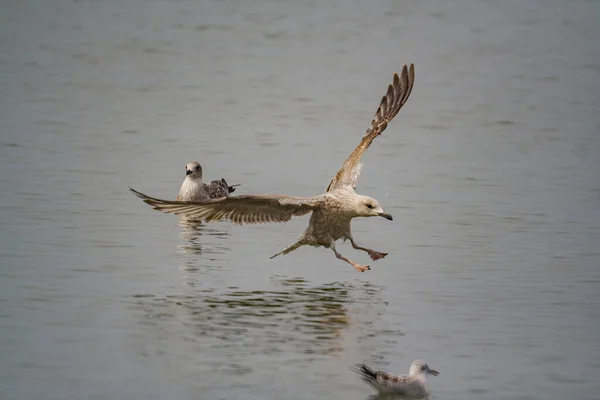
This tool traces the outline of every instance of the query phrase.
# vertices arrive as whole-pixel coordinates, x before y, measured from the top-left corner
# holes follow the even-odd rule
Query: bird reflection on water
[[[230,248],[225,245],[226,241],[222,240],[218,244],[214,239],[223,239],[230,235],[226,227],[215,225],[209,226],[199,221],[180,219],[179,224],[182,228],[180,236],[185,243],[178,246],[184,253],[195,255],[207,255],[224,253],[230,251]]]
[[[335,283],[313,286],[301,278],[277,280],[275,290],[264,290],[244,291],[231,288],[221,294],[211,290],[200,291],[193,296],[174,295],[160,298],[149,296],[135,298],[136,307],[143,310],[142,324],[155,326],[162,331],[171,328],[174,321],[178,322],[178,333],[183,326],[187,340],[210,345],[211,349],[242,354],[260,354],[284,352],[325,355],[334,355],[343,351],[341,334],[351,323],[348,306],[366,293],[369,298],[380,290],[367,283],[358,288],[342,283]],[[361,292],[358,296],[352,295],[353,290]]]

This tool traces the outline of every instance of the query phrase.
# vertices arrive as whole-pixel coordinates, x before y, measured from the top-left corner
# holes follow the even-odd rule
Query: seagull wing
[[[387,93],[382,99],[380,105],[375,114],[370,127],[366,132],[360,143],[345,161],[341,168],[332,179],[326,191],[331,191],[341,186],[350,185],[354,188],[362,167],[361,159],[363,154],[371,144],[373,140],[385,130],[388,124],[398,113],[407,100],[412,90],[414,82],[414,66],[412,63],[408,69],[405,64],[399,77],[397,73],[394,74],[393,82],[388,87]]]
[[[374,388],[381,393],[392,393],[402,395],[420,396],[426,393],[423,384],[416,379],[410,376],[398,376],[382,371],[377,371],[363,364],[352,369],[361,375],[362,379]]]
[[[387,391],[407,396],[416,397],[423,397],[427,392],[422,382],[411,376],[397,376],[380,371],[377,374],[377,382]]]
[[[206,185],[209,197],[212,199],[214,199],[228,196],[230,192],[235,190],[235,188],[230,188],[224,178],[220,180],[215,180],[211,181],[208,185]]]
[[[169,213],[173,213],[191,219],[196,219],[208,222],[224,220],[229,220],[237,224],[249,224],[275,222],[284,222],[290,220],[292,216],[299,216],[304,215],[319,207],[321,203],[320,197],[306,198],[283,195],[249,195],[225,197],[203,201],[171,201],[154,198],[130,188],[133,193],[155,209]]]

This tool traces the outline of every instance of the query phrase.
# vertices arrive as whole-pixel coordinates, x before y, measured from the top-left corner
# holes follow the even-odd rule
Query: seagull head
[[[186,176],[190,176],[190,178],[197,179],[202,179],[202,168],[200,164],[196,161],[194,161],[187,164],[186,165]]]
[[[435,376],[439,375],[439,372],[435,370],[430,368],[427,363],[423,360],[414,360],[410,368],[410,373],[409,371],[410,376],[426,375],[430,374]]]
[[[383,217],[389,220],[393,220],[392,216],[384,211],[379,203],[376,199],[365,196],[359,196],[357,210],[358,216],[366,217],[377,216]]]

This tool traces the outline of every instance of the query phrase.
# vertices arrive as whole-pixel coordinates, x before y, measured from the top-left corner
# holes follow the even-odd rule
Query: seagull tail
[[[300,240],[295,243],[285,248],[285,249],[278,253],[270,257],[269,259],[272,259],[280,255],[284,255],[289,253],[304,245],[305,243]]]
[[[376,379],[377,374],[378,373],[366,365],[364,364],[360,364],[352,368],[352,369],[363,377],[363,379],[371,380],[372,379]]]
[[[229,185],[223,177],[220,182],[222,183],[223,187],[227,190],[229,194],[234,192],[235,191],[235,187],[240,186],[240,184]]]
[[[364,364],[359,364],[351,367],[350,369],[355,372],[359,374],[362,380],[374,388],[379,391],[377,383],[377,372]]]
[[[235,191],[235,187],[242,185],[240,184],[234,184],[229,186],[228,187],[228,191],[229,193],[233,193]]]

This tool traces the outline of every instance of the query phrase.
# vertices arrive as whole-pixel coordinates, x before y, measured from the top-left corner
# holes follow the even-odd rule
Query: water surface
[[[442,373],[429,382],[434,399],[591,399],[600,392],[600,184],[600,51],[597,1],[514,1],[376,2],[210,1],[56,1],[6,1],[0,13],[0,315],[0,397],[4,399],[264,399],[367,398],[372,392],[348,367],[361,362],[404,374],[414,358],[423,358]],[[176,216],[157,214],[127,191],[128,185],[157,197],[174,198],[189,160],[200,160],[208,177],[242,184],[236,193],[273,192],[318,195],[363,134],[394,71],[413,61],[416,66],[416,86],[403,111],[367,152],[358,191],[378,198],[395,220],[366,219],[353,222],[356,242],[391,254],[376,263],[342,243],[337,249],[360,264],[370,262],[372,270],[361,275],[325,249],[302,248],[286,256],[267,259],[293,241],[307,224],[307,217],[284,224],[239,227],[224,223],[201,226],[180,225]]]

